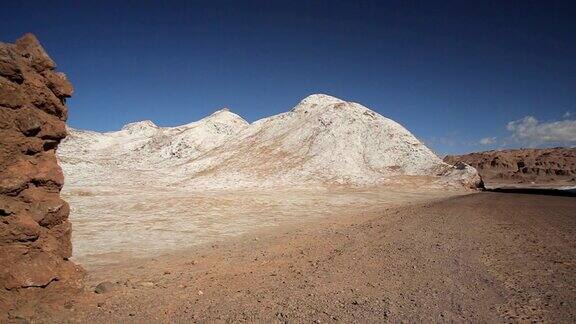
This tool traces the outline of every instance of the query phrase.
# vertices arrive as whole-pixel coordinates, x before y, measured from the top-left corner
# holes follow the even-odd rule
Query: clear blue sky
[[[69,100],[70,114],[69,124],[73,127],[101,131],[118,129],[127,122],[149,119],[162,126],[173,126],[196,120],[221,107],[227,107],[250,121],[288,110],[304,97],[313,93],[324,93],[359,102],[401,123],[441,154],[472,151],[504,146],[574,144],[571,139],[576,110],[576,6],[574,1],[481,1],[474,5],[469,1],[332,1],[3,1],[0,12],[0,41],[11,42],[27,31],[35,33],[58,65],[75,85],[75,96]],[[550,141],[538,141],[538,133],[557,130],[556,125],[562,128],[560,136]]]

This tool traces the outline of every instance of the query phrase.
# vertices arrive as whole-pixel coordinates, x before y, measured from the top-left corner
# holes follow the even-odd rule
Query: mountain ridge
[[[355,102],[349,102],[324,94],[315,94],[304,98],[291,110],[249,123],[235,113],[222,109],[196,122],[174,127],[158,127],[150,121],[130,123],[128,129],[105,133],[75,133],[62,144],[59,152],[64,170],[73,180],[80,171],[72,161],[84,155],[77,162],[92,170],[88,174],[106,174],[105,169],[115,168],[132,172],[142,171],[163,174],[158,182],[166,185],[189,186],[201,188],[233,188],[308,185],[347,185],[362,186],[389,183],[393,177],[430,177],[436,185],[475,187],[481,182],[471,167],[458,169],[445,163],[403,126]],[[123,182],[143,183],[144,179],[134,182],[140,175]]]

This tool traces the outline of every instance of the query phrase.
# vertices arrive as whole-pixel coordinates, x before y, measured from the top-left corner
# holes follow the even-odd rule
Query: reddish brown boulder
[[[59,197],[64,179],[55,155],[55,151],[59,143],[66,135],[65,122],[67,115],[65,99],[72,95],[73,89],[63,73],[55,72],[56,65],[46,53],[34,35],[28,33],[13,44],[0,43],[0,265],[0,294],[30,287],[45,287],[56,281],[66,281],[78,278],[82,270],[67,259],[71,256],[71,227],[68,219],[69,205]]]

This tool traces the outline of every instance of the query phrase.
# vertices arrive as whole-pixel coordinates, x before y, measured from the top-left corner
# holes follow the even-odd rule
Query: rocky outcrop
[[[66,98],[72,96],[73,88],[64,74],[55,71],[56,65],[46,53],[34,35],[26,34],[14,44],[0,43],[0,265],[0,289],[4,291],[30,287],[44,287],[57,280],[64,280],[77,277],[81,270],[67,259],[72,255],[71,238],[71,226],[68,220],[69,206],[59,195],[65,178],[57,162],[55,151],[59,143],[66,135],[65,123],[67,116]]]
[[[451,164],[462,162],[466,163],[476,168],[484,180],[488,184],[564,184],[568,185],[572,184],[576,184],[576,148],[549,148],[545,149],[523,149],[477,152],[459,156],[455,155],[445,156],[444,161]]]

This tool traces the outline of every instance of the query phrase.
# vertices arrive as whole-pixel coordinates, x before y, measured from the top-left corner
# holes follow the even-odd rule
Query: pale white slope
[[[127,124],[120,131],[101,133],[68,128],[69,135],[60,145],[58,149],[58,157],[68,183],[87,184],[100,184],[113,185],[117,183],[124,184],[134,184],[162,182],[163,179],[156,179],[158,172],[191,157],[198,156],[230,139],[248,124],[244,119],[226,109],[222,109],[203,119],[196,122],[176,127],[159,127],[150,121],[145,121]]]
[[[455,168],[446,164],[401,125],[359,104],[345,101],[326,95],[313,95],[306,98],[290,111],[257,121],[249,125],[241,118],[227,111],[220,111],[198,122],[174,128],[159,128],[149,121],[127,125],[122,131],[102,134],[76,131],[61,145],[59,153],[66,176],[79,184],[114,182],[132,185],[151,184],[206,189],[315,186],[336,184],[358,186],[406,183],[407,179],[426,179],[425,184],[437,186],[468,186],[479,179],[474,169],[466,166]]]
[[[230,141],[200,157],[182,165],[178,173],[186,176],[184,183],[194,186],[211,188],[296,186],[310,184],[375,185],[399,176],[435,176],[443,174],[438,180],[446,184],[460,185],[460,178],[467,179],[466,170],[458,171],[446,164],[401,125],[359,104],[348,102],[326,95],[308,96],[289,112],[256,121],[238,134],[236,140]]]
[[[222,109],[199,121],[173,128],[163,128],[142,146],[137,149],[141,155],[150,156],[159,163],[179,163],[178,159],[188,158],[192,158],[219,146],[227,140],[232,138],[248,124],[244,119],[226,109]]]

